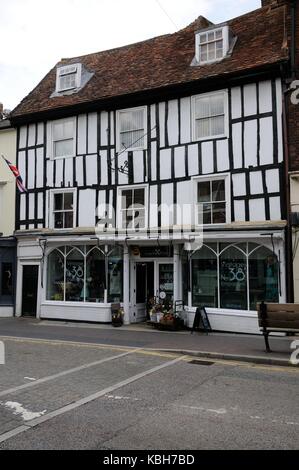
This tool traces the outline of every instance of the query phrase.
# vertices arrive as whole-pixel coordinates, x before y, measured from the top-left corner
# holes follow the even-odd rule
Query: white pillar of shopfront
[[[124,252],[124,264],[123,275],[124,303],[124,324],[126,325],[130,324],[130,291],[129,293],[130,285],[130,262],[129,251],[128,247],[125,247]]]
[[[173,290],[173,300],[175,304],[175,301],[180,300],[180,289],[179,282],[180,277],[179,274],[180,264],[179,247],[178,245],[174,245],[174,266],[173,283],[174,281]]]

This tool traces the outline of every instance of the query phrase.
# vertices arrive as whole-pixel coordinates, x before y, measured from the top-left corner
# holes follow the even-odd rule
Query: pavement
[[[174,353],[214,359],[220,359],[270,365],[290,366],[295,367],[290,361],[292,352],[292,342],[299,339],[299,337],[274,336],[270,335],[271,354],[265,351],[264,339],[262,335],[235,334],[215,332],[207,334],[196,331],[191,334],[190,330],[174,332],[170,331],[159,331],[145,324],[137,324],[116,328],[111,325],[70,322],[66,321],[38,320],[34,318],[0,318],[0,339],[7,337],[25,338],[85,343],[90,344],[96,344],[121,346]]]

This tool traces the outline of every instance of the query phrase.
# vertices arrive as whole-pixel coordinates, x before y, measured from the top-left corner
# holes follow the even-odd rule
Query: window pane
[[[192,306],[200,306],[217,307],[218,301],[217,262],[217,257],[211,250],[204,246],[197,252],[192,260]]]
[[[144,147],[144,131],[143,129],[138,131],[122,132],[120,135],[120,142],[121,148],[127,149],[128,148]]]
[[[270,250],[265,247],[262,247],[255,251],[249,258],[249,278],[250,300],[250,309],[256,310],[256,304],[262,301],[278,303],[279,301],[278,275],[279,271],[279,267],[277,257]]]
[[[208,117],[207,119],[203,119],[199,120],[196,121],[196,128],[195,132],[196,134],[196,138],[200,139],[205,137],[209,137],[211,135],[210,126],[210,120]]]
[[[198,183],[198,202],[210,202],[211,200],[211,185],[210,181],[206,181]]]
[[[59,89],[62,90],[73,88],[77,87],[76,86],[76,81],[77,73],[73,73],[71,74],[65,75],[60,77],[60,82]]]
[[[97,249],[95,249],[87,256],[86,263],[86,302],[104,302],[104,294],[106,281],[105,270],[105,259],[103,254]]]
[[[210,98],[208,97],[204,97],[206,98],[200,98],[196,100],[196,119],[198,119],[208,117],[210,116]]]
[[[144,189],[135,189],[134,192],[134,207],[137,204],[144,206],[145,203],[144,198]]]
[[[207,40],[207,34],[201,34],[200,37],[200,43],[205,43]]]
[[[214,41],[213,43],[209,43],[208,46],[208,60],[214,60],[216,55],[216,47]]]
[[[63,212],[57,212],[59,213],[54,213],[54,228],[57,229],[62,229],[63,227]]]
[[[1,290],[1,294],[4,296],[12,296],[13,292],[13,267],[12,263],[8,263],[4,262],[3,264],[2,262],[2,270],[1,268],[2,273]]]
[[[120,131],[123,132],[137,130],[143,130],[144,126],[144,111],[145,110],[142,109],[138,110],[125,112],[121,112],[120,115]]]
[[[211,209],[212,205],[210,204],[205,204],[199,203],[198,212],[198,222],[204,224],[210,224],[212,223],[211,214]]]
[[[208,34],[208,41],[214,41],[215,37],[215,35],[214,31],[209,33]]]
[[[67,210],[72,210],[73,208],[73,193],[71,192],[65,192],[67,193],[63,193],[64,199],[64,209]]]
[[[83,256],[78,250],[74,250],[67,256],[66,261],[66,301],[73,301],[77,302],[84,301],[84,261]]]
[[[225,131],[224,116],[217,116],[219,117],[214,117],[210,119],[210,135],[214,136],[219,135],[223,135]]]
[[[226,207],[225,203],[214,203],[212,206],[213,223],[215,224],[218,223],[226,223]]]
[[[218,39],[222,39],[223,35],[222,34],[222,30],[217,30],[215,33],[215,38]]]
[[[133,191],[131,190],[126,190],[122,191],[122,209],[125,209],[131,207],[133,202]]]
[[[59,194],[54,194],[54,210],[62,210],[63,208],[63,193],[57,193]]]
[[[218,94],[210,98],[210,102],[211,116],[215,116],[219,115],[224,114],[224,95],[222,94]]]
[[[225,181],[223,180],[216,180],[212,181],[212,201],[225,201]]]
[[[73,151],[73,139],[69,139],[67,140],[63,140],[55,142],[54,143],[54,157],[61,157],[68,156],[72,156],[74,152]]]
[[[121,302],[123,299],[123,254],[121,248],[117,248],[109,255],[108,264],[108,302]]]
[[[207,53],[202,51],[200,54],[200,61],[202,62],[206,62],[207,60]]]
[[[221,308],[236,309],[247,310],[247,268],[246,257],[239,250],[232,246],[231,245],[220,257],[220,288]]]
[[[61,120],[53,123],[53,141],[69,139],[73,138],[73,131],[74,123],[73,119],[68,119],[66,120]]]
[[[56,301],[64,301],[64,257],[57,250],[53,250],[48,257],[47,276],[47,300]]]
[[[65,212],[64,215],[64,227],[62,228],[73,228],[73,212]]]

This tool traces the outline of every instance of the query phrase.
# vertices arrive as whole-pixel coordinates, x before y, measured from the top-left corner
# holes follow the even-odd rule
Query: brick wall
[[[299,171],[299,104],[293,105],[290,101],[290,94],[288,94],[289,118],[288,134],[289,146],[290,171]],[[299,81],[299,4],[297,5],[296,24],[296,62],[295,79]]]

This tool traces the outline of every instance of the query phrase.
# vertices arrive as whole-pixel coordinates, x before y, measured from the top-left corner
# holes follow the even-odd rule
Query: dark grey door
[[[38,280],[38,271],[39,267],[35,265],[30,265],[26,266],[23,266],[23,276],[22,299],[22,316],[36,316],[37,302]]]

